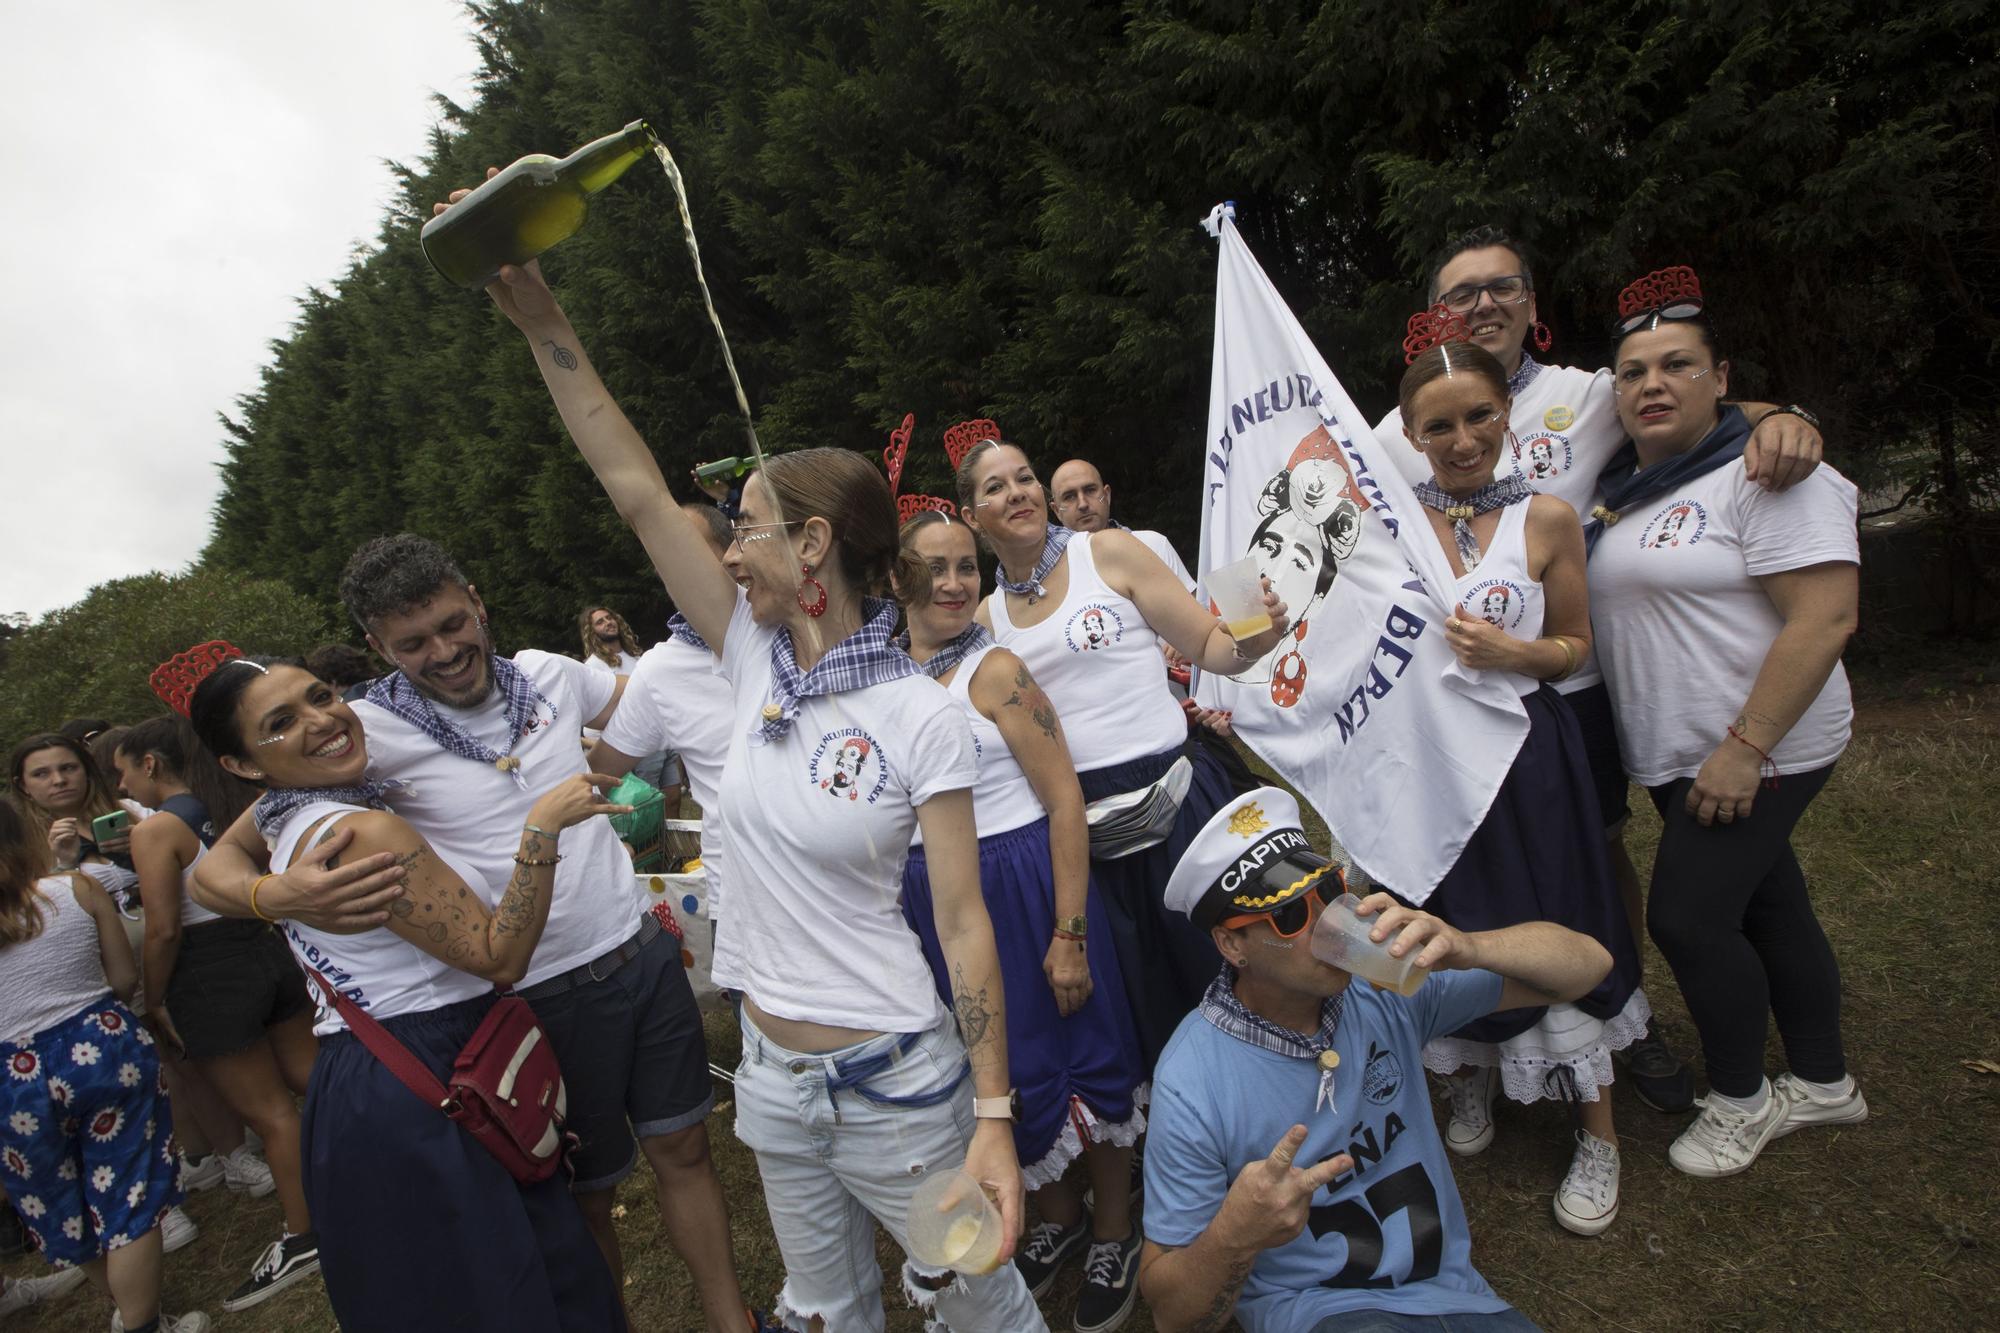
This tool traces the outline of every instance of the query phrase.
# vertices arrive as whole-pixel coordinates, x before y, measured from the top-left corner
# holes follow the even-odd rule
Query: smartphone
[[[92,822],[92,841],[101,846],[107,841],[126,832],[132,822],[130,813],[121,808],[95,818]]]

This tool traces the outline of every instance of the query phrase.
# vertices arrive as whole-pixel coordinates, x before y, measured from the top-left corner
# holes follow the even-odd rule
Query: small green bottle
[[[733,456],[700,465],[694,469],[694,475],[700,480],[712,480],[720,478],[734,479],[746,475],[755,468],[755,458],[737,457]]]
[[[643,120],[635,120],[620,131],[587,144],[560,161],[542,153],[523,156],[456,204],[423,224],[420,246],[433,267],[448,280],[467,289],[480,290],[492,281],[503,264],[524,264],[576,232],[584,222],[588,197],[604,189],[650,152],[657,139]]]

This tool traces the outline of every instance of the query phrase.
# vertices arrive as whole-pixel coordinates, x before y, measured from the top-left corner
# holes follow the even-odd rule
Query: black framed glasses
[[[1461,314],[1471,310],[1477,303],[1481,293],[1488,295],[1495,304],[1517,304],[1525,300],[1531,288],[1526,274],[1513,274],[1482,283],[1461,285],[1444,292],[1437,300],[1449,311]]]

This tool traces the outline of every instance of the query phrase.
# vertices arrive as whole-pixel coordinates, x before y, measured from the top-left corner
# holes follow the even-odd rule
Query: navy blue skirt
[[[1600,811],[1581,729],[1563,696],[1546,685],[1523,698],[1530,729],[1484,821],[1423,907],[1464,932],[1491,930],[1531,921],[1550,921],[1594,938],[1610,952],[1614,963],[1607,977],[1575,1004],[1594,1019],[1607,1020],[1619,1014],[1639,984],[1640,967],[1626,913],[1610,871]],[[1534,1027],[1546,1010],[1535,1008],[1503,1011],[1476,1021],[1451,1035],[1471,1040],[1497,1043]]]
[[[607,1266],[560,1171],[541,1184],[522,1185],[468,1133],[411,1092],[352,1035],[343,1031],[321,1038],[302,1118],[303,1183],[319,1241],[322,1276],[340,1325],[355,1330],[479,1329],[542,1333],[551,1329],[594,1333],[622,1327],[622,1307]],[[442,1080],[494,1000],[491,994],[430,1011],[389,1017],[382,1024]]]
[[[1102,894],[1094,881],[1087,902],[1087,959],[1093,984],[1091,996],[1079,1011],[1063,1018],[1042,967],[1054,930],[1054,893],[1047,818],[1022,827],[979,839],[981,888],[993,926],[1003,981],[1010,1079],[1019,1091],[1020,1109],[1014,1132],[1017,1156],[1033,1188],[1053,1180],[1091,1133],[1082,1132],[1056,1156],[1075,1101],[1098,1120],[1120,1126],[1135,1115],[1134,1090],[1146,1079]],[[942,999],[950,1006],[946,964],[936,933],[925,849],[913,846],[903,876],[903,912],[920,940]],[[1129,1143],[1136,1130],[1113,1135]]]
[[[1221,966],[1221,958],[1207,932],[1197,929],[1186,916],[1164,907],[1163,891],[1184,850],[1216,811],[1235,797],[1228,775],[1209,749],[1191,742],[1174,750],[1078,774],[1086,802],[1146,787],[1157,781],[1184,752],[1192,763],[1192,781],[1169,836],[1152,848],[1119,859],[1092,861],[1093,884],[1104,902],[1145,1065],[1149,1072],[1183,1017],[1199,1003]]]

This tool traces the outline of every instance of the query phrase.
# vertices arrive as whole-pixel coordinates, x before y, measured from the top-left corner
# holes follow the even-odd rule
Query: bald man
[[[1057,521],[1075,532],[1095,532],[1110,527],[1124,527],[1111,519],[1111,489],[1093,464],[1081,459],[1071,459],[1060,465],[1053,474],[1049,489],[1050,501]],[[1190,592],[1195,583],[1165,535],[1155,531],[1127,529],[1143,544],[1155,552]]]

